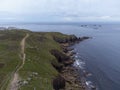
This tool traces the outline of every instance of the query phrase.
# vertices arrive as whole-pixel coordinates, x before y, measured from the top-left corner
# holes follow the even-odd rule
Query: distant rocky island
[[[86,28],[98,29],[102,27],[102,25],[94,24],[89,24],[91,25],[87,24],[89,25],[85,24],[83,24],[79,26]]]
[[[85,87],[78,78],[78,74],[76,70],[72,65],[73,64],[75,60],[74,59],[75,52],[73,52],[73,48],[70,48],[70,46],[89,38],[90,37],[77,37],[74,35],[68,35],[57,32],[34,32],[22,29],[17,29],[13,27],[10,27],[4,30],[0,30],[0,51],[1,55],[0,64],[0,89],[3,90],[34,90],[62,90],[60,89],[67,90],[85,90]],[[0,28],[3,29],[5,28]]]

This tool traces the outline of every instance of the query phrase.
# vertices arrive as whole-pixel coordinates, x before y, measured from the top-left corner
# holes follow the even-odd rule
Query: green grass
[[[9,82],[8,82],[13,71],[15,71],[17,64],[18,66],[21,62],[21,59],[19,57],[20,46],[19,44],[22,39],[23,38],[25,34],[24,33],[20,31],[12,30],[10,31],[6,30],[4,31],[0,31],[0,63],[1,63],[5,64],[1,67],[0,68],[0,88],[3,88],[3,90],[5,90],[6,87]]]
[[[1,66],[0,69],[0,84],[2,87],[2,81],[7,80],[9,81],[11,75],[14,70],[15,72],[16,66],[21,64],[21,60],[19,56],[20,50],[20,42],[22,39],[26,34],[27,33],[29,33],[30,36],[26,39],[26,48],[25,46],[26,59],[25,63],[23,67],[19,72],[19,74],[21,78],[22,81],[29,79],[27,78],[31,78],[32,79],[28,81],[28,84],[21,86],[20,90],[34,90],[34,88],[37,90],[53,90],[51,83],[53,78],[57,75],[58,75],[58,73],[55,68],[51,65],[51,62],[53,62],[57,63],[57,61],[55,57],[51,55],[50,50],[55,49],[61,50],[60,44],[54,41],[53,37],[61,38],[59,39],[69,38],[69,35],[65,35],[60,33],[54,32],[45,32],[47,33],[41,32],[32,32],[25,30],[9,30],[11,31],[5,30],[7,31],[0,31],[0,63],[4,64],[4,66]],[[32,76],[30,76],[34,73],[36,73],[39,75]],[[7,82],[6,85],[7,87],[7,84],[10,82]],[[5,78],[8,77],[9,75],[9,78]],[[3,90],[5,90],[4,88]]]

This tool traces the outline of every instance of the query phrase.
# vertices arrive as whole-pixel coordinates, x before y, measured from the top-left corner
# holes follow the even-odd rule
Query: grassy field
[[[20,58],[19,57],[19,50],[20,52],[19,48],[20,50],[19,44],[21,40],[25,34],[24,31],[18,31],[14,30],[10,31],[6,30],[4,31],[0,31],[0,88],[1,88],[0,90],[3,90],[1,89],[5,90],[5,88],[6,88],[12,74],[16,69],[16,68],[21,62]]]
[[[32,32],[25,30],[8,30],[4,31],[0,31],[0,88],[3,88],[1,89],[5,90],[9,82],[11,76],[14,71],[15,73],[16,67],[18,67],[22,62],[20,56],[19,57],[20,51],[20,42],[27,32],[30,35],[28,39],[27,37],[25,49],[26,56],[26,60],[25,63],[23,67],[19,72],[19,74],[21,78],[21,82],[25,84],[22,84],[20,90],[53,90],[51,83],[52,79],[59,73],[55,70],[51,64],[51,62],[53,62],[57,63],[57,61],[54,56],[51,55],[50,50],[52,49],[56,49],[61,50],[61,48],[59,44],[53,39],[53,37],[57,37],[62,39],[70,37],[68,35],[64,35],[60,33],[54,32],[45,32],[47,33],[41,32]]]

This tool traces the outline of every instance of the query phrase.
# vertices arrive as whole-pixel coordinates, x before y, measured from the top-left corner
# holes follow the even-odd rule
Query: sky
[[[120,21],[120,0],[0,0],[0,22],[94,22],[94,21],[98,22],[105,21],[103,22],[111,21],[109,22],[116,21]]]

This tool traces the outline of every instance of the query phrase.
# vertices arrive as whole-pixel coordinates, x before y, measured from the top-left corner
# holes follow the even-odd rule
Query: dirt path
[[[20,78],[19,77],[18,71],[24,66],[26,57],[25,50],[25,42],[26,40],[29,36],[29,34],[26,34],[26,35],[22,40],[20,44],[21,50],[21,51],[20,55],[21,53],[22,63],[17,69],[13,75],[12,79],[9,86],[8,90],[18,90],[18,86],[19,88],[18,83]]]
[[[15,71],[17,72],[24,66],[26,57],[25,50],[25,42],[26,40],[29,36],[29,34],[26,34],[26,35],[22,40],[20,44],[21,48],[21,53],[22,59],[22,63],[21,66]]]

